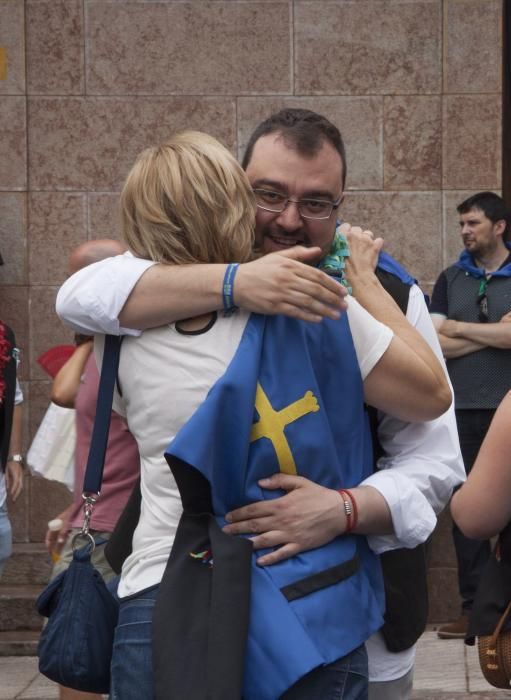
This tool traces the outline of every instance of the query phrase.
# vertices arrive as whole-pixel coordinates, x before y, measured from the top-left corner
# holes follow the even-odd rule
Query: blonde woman
[[[212,137],[187,130],[141,154],[127,178],[121,197],[124,239],[134,255],[167,264],[228,263],[224,289],[225,315],[213,313],[147,331],[123,341],[115,409],[125,417],[141,454],[142,506],[131,555],[124,562],[118,591],[121,604],[112,665],[112,700],[206,698],[229,700],[307,700],[337,698],[361,700],[367,696],[367,662],[363,642],[382,625],[383,591],[378,562],[363,534],[392,532],[392,518],[384,498],[372,487],[356,487],[372,469],[364,401],[406,420],[430,420],[446,410],[451,399],[441,371],[428,347],[396,318],[392,300],[386,301],[389,320],[408,337],[406,343],[349,298],[347,317],[314,326],[288,318],[252,316],[232,305],[232,283],[237,264],[252,258],[255,205],[248,179],[232,155]],[[330,499],[335,522],[327,544],[263,570],[257,567],[248,541],[221,534],[227,509],[261,499],[260,478],[281,470],[313,478]],[[213,537],[240,549],[233,563],[248,563],[249,586],[240,591],[236,576],[220,585],[225,613],[215,625],[203,624],[208,614],[196,601],[209,605],[212,596],[198,593],[225,572],[220,553],[201,536],[203,547],[188,545],[182,499],[189,509],[204,513]],[[297,579],[315,580],[315,590],[291,600],[280,593]],[[240,632],[247,631],[233,645],[232,625]],[[277,408],[279,397],[288,391],[292,397]],[[199,423],[207,411],[212,419],[206,427]],[[296,633],[285,622],[296,617]],[[176,534],[182,545],[172,550]],[[153,608],[158,600],[153,636]]]

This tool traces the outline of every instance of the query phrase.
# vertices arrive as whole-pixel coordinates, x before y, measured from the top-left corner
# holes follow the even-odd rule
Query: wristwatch
[[[10,455],[7,458],[7,462],[15,462],[20,463],[23,467],[24,461],[24,459],[22,454],[18,453]]]

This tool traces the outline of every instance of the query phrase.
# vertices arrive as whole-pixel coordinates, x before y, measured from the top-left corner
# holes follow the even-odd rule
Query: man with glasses
[[[321,258],[321,268],[346,273],[355,298],[378,319],[384,289],[374,272],[379,246],[368,233],[340,224],[335,216],[342,201],[346,175],[346,155],[339,130],[324,117],[308,110],[284,109],[258,126],[250,139],[242,162],[254,191],[257,205],[255,246],[266,256],[240,266],[231,288],[235,304],[256,312],[281,313],[316,322],[323,316],[336,317],[343,308],[341,287],[318,268],[307,265]],[[410,548],[415,559],[410,568],[395,565],[400,585],[392,583],[401,618],[384,638],[380,633],[369,641],[370,700],[404,700],[411,697],[414,643],[423,629],[427,615],[424,552],[416,547],[426,540],[436,525],[436,515],[446,505],[454,486],[460,483],[462,471],[453,414],[451,409],[439,419],[422,424],[407,424],[385,415],[374,417],[382,450],[377,472],[354,490],[359,505],[357,533],[367,536],[370,547],[378,553],[402,547]],[[130,333],[221,308],[225,265],[204,265],[173,268],[123,256],[106,265],[100,264],[67,281],[56,300],[58,313],[75,327],[91,332]],[[339,521],[340,495],[295,475],[277,474],[266,480],[262,487],[287,492],[282,496],[251,505],[231,513],[230,533],[252,533],[255,549],[274,548],[259,558],[260,565],[270,565],[305,550],[321,546],[336,536]],[[380,255],[378,274],[408,317],[440,356],[440,348],[420,290],[413,281],[389,256]],[[382,495],[392,517],[392,532],[378,530],[377,498],[371,503],[365,499],[375,494]],[[344,233],[349,237],[350,257],[346,257]]]
[[[460,218],[460,231],[464,250],[456,263],[442,272],[435,285],[432,297],[431,314],[447,364],[455,398],[456,417],[462,454],[467,475],[471,469],[496,409],[502,399],[511,387],[511,254],[509,241],[511,222],[511,214],[500,197],[492,192],[480,192],[463,201],[457,208]],[[459,590],[462,601],[461,615],[458,619],[439,628],[438,636],[443,639],[464,637],[481,571],[490,553],[490,542],[467,539],[454,524],[453,537],[457,557]]]

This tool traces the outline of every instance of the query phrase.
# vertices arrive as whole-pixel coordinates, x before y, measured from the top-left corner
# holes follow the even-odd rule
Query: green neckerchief
[[[346,263],[345,258],[349,257],[349,249],[347,241],[344,236],[340,233],[339,229],[336,229],[330,250],[321,260],[318,267],[326,273],[330,275],[338,277],[340,281],[347,289],[351,294],[351,288],[348,283],[345,274]]]

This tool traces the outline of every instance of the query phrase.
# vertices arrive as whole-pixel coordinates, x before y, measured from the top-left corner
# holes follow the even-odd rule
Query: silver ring
[[[94,551],[96,544],[94,539],[92,535],[89,533],[78,532],[73,538],[72,541],[72,547],[73,553],[77,549],[81,548],[90,544],[92,548],[91,553]],[[76,544],[79,539],[85,540],[85,544],[79,546]]]

